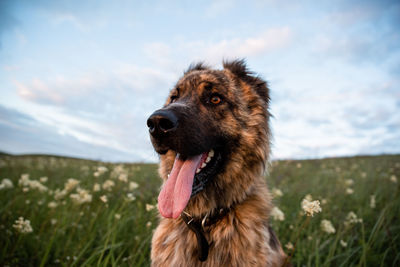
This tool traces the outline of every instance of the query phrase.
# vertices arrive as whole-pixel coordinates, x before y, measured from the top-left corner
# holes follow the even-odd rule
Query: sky
[[[146,124],[147,116],[162,106],[170,90],[192,62],[203,61],[216,68],[221,68],[222,59],[245,58],[249,68],[268,81],[271,92],[272,159],[297,159],[391,153],[400,153],[400,1],[377,1],[304,1],[280,0],[236,1],[232,0],[196,1],[59,0],[0,0],[0,151],[17,154],[26,153],[41,153],[72,156],[106,161],[143,162],[156,162],[158,158],[151,145]]]

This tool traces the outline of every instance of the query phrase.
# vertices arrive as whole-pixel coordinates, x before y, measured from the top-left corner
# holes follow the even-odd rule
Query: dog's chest
[[[200,266],[202,267],[209,266],[269,266],[268,263],[268,230],[264,230],[261,224],[259,229],[254,227],[254,223],[249,225],[253,227],[247,227],[246,224],[232,224],[222,221],[211,227],[205,230],[205,236],[210,245],[209,254],[206,261],[202,262],[198,260],[199,250],[195,234],[183,223],[177,223],[170,220],[162,220],[159,226],[154,233],[152,245],[152,266]]]

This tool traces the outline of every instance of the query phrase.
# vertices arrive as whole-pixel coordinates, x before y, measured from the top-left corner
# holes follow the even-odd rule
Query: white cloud
[[[247,38],[237,38],[215,42],[206,42],[202,41],[190,42],[183,44],[184,49],[192,52],[192,54],[196,55],[201,59],[210,61],[213,63],[220,62],[221,58],[235,58],[252,57],[270,53],[288,46],[292,40],[292,32],[289,27],[282,27],[278,28],[272,28],[258,35]]]
[[[124,96],[135,98],[158,95],[162,89],[167,90],[170,83],[175,79],[175,74],[153,68],[143,68],[130,64],[118,64],[111,72],[100,71],[96,71],[82,75],[78,77],[69,77],[61,76],[51,77],[46,80],[35,78],[29,83],[23,83],[15,80],[18,95],[22,98],[31,102],[50,105],[55,105],[59,107],[72,108],[83,108],[87,105],[91,107],[90,102],[96,105],[103,101],[107,102],[118,101]],[[84,102],[86,103],[80,107],[76,105]]]
[[[185,64],[194,60],[204,61],[213,64],[217,64],[221,63],[222,59],[237,58],[246,58],[257,57],[271,53],[289,47],[292,43],[293,33],[289,27],[277,27],[272,28],[253,36],[245,38],[239,38],[239,37],[214,41],[194,40],[182,40],[166,42],[157,42],[149,43],[144,46],[143,50],[150,60],[166,69],[173,69],[175,72],[187,67]]]
[[[88,73],[79,77],[71,78],[60,76],[50,78],[46,80],[34,79],[28,83],[15,82],[18,95],[27,102],[26,106],[32,117],[43,125],[53,129],[60,135],[70,136],[82,143],[110,149],[128,154],[135,154],[136,160],[145,161],[155,161],[155,155],[152,151],[145,122],[147,118],[153,111],[161,106],[172,84],[177,78],[175,74],[155,68],[142,68],[135,65],[119,63],[110,73],[98,72]]]

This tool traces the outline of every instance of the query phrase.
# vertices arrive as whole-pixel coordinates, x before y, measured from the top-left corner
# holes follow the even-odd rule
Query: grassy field
[[[156,199],[160,184],[155,164],[116,164],[50,156],[20,156],[0,155],[0,266],[149,266],[150,240],[157,221]],[[269,174],[266,178],[273,194],[276,207],[271,222],[294,266],[400,266],[400,166],[400,155],[393,156],[363,157],[299,161],[276,161],[271,163]],[[322,211],[312,217],[304,216],[300,205],[304,198],[320,201]]]

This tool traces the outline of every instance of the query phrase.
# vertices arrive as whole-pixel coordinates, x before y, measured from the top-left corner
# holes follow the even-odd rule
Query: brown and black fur
[[[164,266],[210,266],[282,266],[286,257],[278,240],[269,225],[269,216],[271,208],[271,198],[264,179],[265,166],[270,153],[269,102],[269,90],[266,82],[248,70],[243,60],[224,62],[222,70],[214,70],[202,64],[192,65],[171,91],[170,95],[162,110],[171,111],[179,122],[173,133],[163,136],[150,136],[155,149],[160,155],[160,164],[159,173],[165,181],[170,172],[177,153],[188,157],[215,148],[219,150],[223,159],[216,174],[210,180],[202,191],[190,199],[185,211],[195,218],[202,218],[214,211],[223,208],[229,208],[229,213],[215,223],[204,228],[204,234],[210,246],[208,258],[202,263],[198,258],[198,248],[195,235],[185,224],[181,218],[173,219],[162,218],[153,236],[151,258],[153,267]],[[209,98],[216,94],[222,101],[217,104],[212,104]]]

